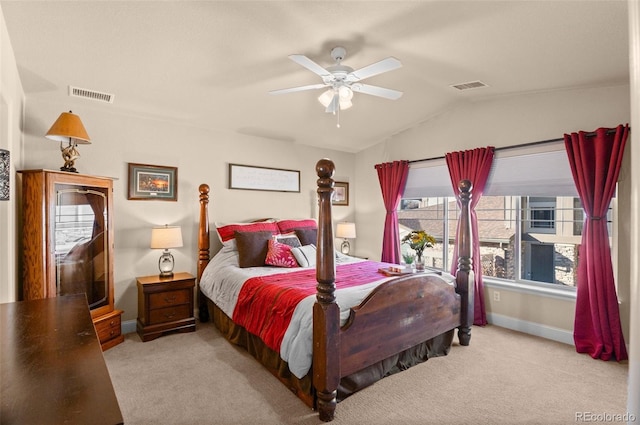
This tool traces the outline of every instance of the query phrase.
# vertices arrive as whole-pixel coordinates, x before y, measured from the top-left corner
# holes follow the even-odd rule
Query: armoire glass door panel
[[[90,187],[56,183],[55,188],[56,201],[54,225],[54,239],[56,270],[56,285],[57,295],[85,293],[91,309],[109,305],[109,260],[107,218],[107,188]]]

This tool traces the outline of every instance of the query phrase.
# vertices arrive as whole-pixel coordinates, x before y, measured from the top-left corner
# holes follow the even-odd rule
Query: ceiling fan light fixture
[[[318,101],[326,108],[331,104],[337,92],[339,96],[339,104],[341,110],[345,110],[351,108],[353,105],[351,101],[353,97],[353,91],[349,87],[343,86],[338,89],[329,89],[324,92],[318,97]]]
[[[325,108],[329,106],[329,105],[333,99],[334,95],[334,91],[333,89],[329,89],[322,93],[318,98],[318,100]]]
[[[338,92],[340,96],[340,101],[350,101],[353,97],[353,92],[349,87],[345,86],[341,86],[338,90]]]
[[[351,101],[349,100],[343,101],[345,100],[340,100],[340,108],[341,110],[345,110],[351,108],[353,105]]]

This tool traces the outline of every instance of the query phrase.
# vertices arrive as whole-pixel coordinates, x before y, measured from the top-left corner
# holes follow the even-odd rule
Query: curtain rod
[[[508,146],[495,148],[495,151],[498,151],[512,149],[526,147],[544,144],[557,142],[564,141],[564,136],[563,138],[549,139],[547,140],[531,142],[517,145]],[[423,159],[411,160],[407,161],[410,163],[435,160],[441,159],[445,159],[445,156],[440,156],[438,157],[427,158]],[[614,133],[618,130],[617,129],[611,129],[606,132],[608,134]],[[590,137],[596,135],[596,132],[590,132],[585,134]]]

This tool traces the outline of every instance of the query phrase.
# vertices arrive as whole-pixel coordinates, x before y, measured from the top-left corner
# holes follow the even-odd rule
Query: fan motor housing
[[[331,51],[331,57],[337,62],[343,61],[346,55],[346,50],[344,47],[338,46],[334,47]]]

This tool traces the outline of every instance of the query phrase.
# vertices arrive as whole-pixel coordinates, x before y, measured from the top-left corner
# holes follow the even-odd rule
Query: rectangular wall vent
[[[461,91],[472,89],[487,87],[488,87],[488,85],[480,81],[471,81],[473,82],[469,82],[451,85],[450,87],[457,89]]]
[[[93,90],[85,89],[72,86],[69,86],[69,96],[75,97],[79,97],[91,100],[99,101],[109,103],[113,103],[114,99],[114,95],[108,93],[100,92]]]

